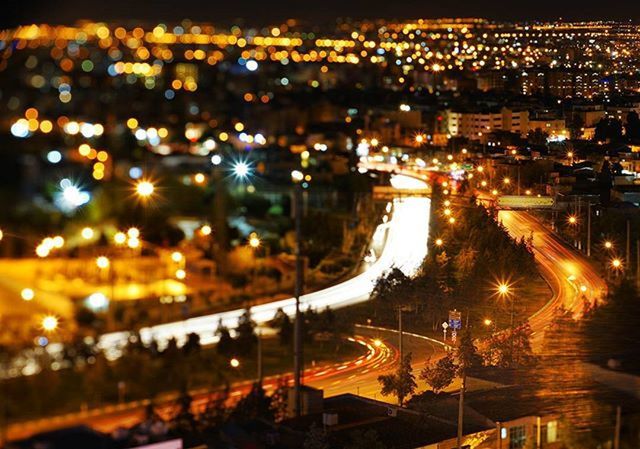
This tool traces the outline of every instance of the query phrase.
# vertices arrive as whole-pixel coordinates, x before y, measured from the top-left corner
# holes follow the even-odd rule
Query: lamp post
[[[302,187],[301,183],[304,178],[303,173],[295,169],[291,174],[292,181],[294,182],[294,203],[295,225],[295,267],[296,271],[295,284],[295,311],[294,334],[294,415],[298,418],[301,414],[301,375],[303,363],[302,358],[302,322],[300,306],[300,302],[303,286],[303,271],[301,250],[302,192]]]

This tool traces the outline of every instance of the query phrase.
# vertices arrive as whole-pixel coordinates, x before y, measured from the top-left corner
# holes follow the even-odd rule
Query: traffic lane
[[[122,404],[115,404],[91,410],[21,423],[11,424],[8,429],[8,437],[10,441],[26,438],[34,434],[60,428],[78,425],[86,425],[102,432],[111,432],[121,427],[131,427],[144,419],[147,406],[151,404],[149,399]],[[358,335],[349,339],[365,348],[361,355],[352,360],[329,363],[305,369],[303,377],[305,383],[313,386],[320,385],[342,384],[347,385],[347,379],[364,374],[371,373],[386,372],[397,363],[397,352],[392,345],[384,343],[376,344],[376,338],[369,335]],[[222,387],[214,390],[208,389],[191,390],[193,412],[203,412],[211,402],[225,397],[226,393]],[[154,410],[165,419],[170,419],[178,411],[176,403],[178,397],[175,393],[153,400]],[[235,383],[228,392],[227,405],[231,406],[250,391],[253,382],[252,380]],[[264,389],[271,393],[284,382],[292,383],[292,372],[265,377],[263,383]],[[355,386],[350,392],[357,393]]]
[[[498,218],[514,238],[533,237],[533,246],[535,259],[539,266],[541,275],[549,284],[554,293],[549,302],[529,319],[533,331],[532,342],[535,350],[540,350],[545,330],[554,319],[556,309],[562,307],[567,310],[573,312],[574,318],[579,318],[585,302],[594,302],[600,299],[606,292],[606,283],[584,258],[560,241],[541,223],[537,219],[526,212],[520,211],[500,211]]]
[[[328,382],[314,384],[312,381],[311,386],[324,389],[326,396],[350,393],[395,404],[398,400],[393,396],[383,396],[379,393],[381,388],[377,378],[381,375],[392,373],[397,369],[399,361],[399,354],[398,350],[399,340],[397,330],[358,326],[358,333],[368,335],[393,350],[393,356],[388,359],[386,363],[365,368],[360,371],[347,376],[337,377]],[[412,353],[412,365],[418,386],[418,392],[429,388],[418,376],[419,372],[431,361],[437,360],[446,354],[443,343],[414,334],[403,333],[403,350],[405,354]]]

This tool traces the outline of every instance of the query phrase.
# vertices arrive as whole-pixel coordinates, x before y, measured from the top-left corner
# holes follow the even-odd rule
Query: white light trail
[[[309,308],[321,310],[326,307],[337,308],[352,305],[368,300],[376,280],[385,272],[394,267],[401,269],[406,275],[414,275],[419,269],[427,253],[430,209],[430,199],[425,197],[409,197],[393,200],[393,214],[391,220],[379,226],[376,235],[382,230],[387,234],[383,248],[376,261],[370,264],[364,272],[335,286],[301,296],[302,310]],[[200,335],[202,344],[210,344],[216,341],[215,332],[220,321],[230,329],[236,328],[238,319],[243,314],[244,308],[140,329],[140,335],[144,343],[148,343],[154,338],[162,348],[168,339],[175,338],[180,342],[184,341],[188,333],[196,333]],[[295,313],[295,298],[291,298],[251,307],[252,318],[260,324],[271,320],[279,308],[291,316]],[[103,335],[99,340],[99,346],[109,355],[116,356],[118,349],[126,344],[129,332],[116,332]],[[402,175],[392,177],[392,186],[398,189],[419,189],[427,186],[423,181]],[[370,246],[374,248],[375,242]]]

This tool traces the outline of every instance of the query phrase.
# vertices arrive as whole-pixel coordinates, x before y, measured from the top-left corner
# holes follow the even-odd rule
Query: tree
[[[398,398],[398,403],[402,406],[406,397],[412,395],[417,387],[411,364],[412,357],[410,352],[401,361],[396,373],[393,374],[379,375],[378,380],[382,387],[381,392],[383,396],[394,395]]]
[[[250,392],[239,401],[231,413],[231,418],[240,421],[246,421],[256,419],[263,419],[269,421],[274,421],[274,411],[271,405],[271,397],[267,396],[263,387],[258,381],[252,385]]]
[[[532,365],[536,360],[531,347],[531,339],[532,331],[530,326],[527,322],[513,329],[509,329],[492,335],[482,356],[486,364],[489,365],[504,368],[514,368]]]
[[[532,144],[537,145],[546,145],[549,134],[545,132],[539,128],[538,128],[529,132],[527,136],[528,141]]]
[[[256,323],[252,320],[250,310],[246,309],[243,314],[238,320],[238,325],[236,329],[236,339],[235,339],[237,351],[241,354],[246,356],[254,352],[257,345],[257,336],[255,333]]]
[[[371,299],[384,303],[395,303],[398,299],[396,293],[398,287],[411,281],[412,280],[399,269],[394,267],[378,278],[371,294]]]
[[[626,122],[625,129],[626,136],[630,139],[640,139],[640,118],[634,110],[628,113]]]
[[[303,445],[303,449],[328,449],[330,448],[328,436],[326,432],[313,423],[310,427],[306,434]]]
[[[584,333],[586,341],[586,346],[589,350],[591,358],[599,362],[604,362],[611,358],[622,362],[623,367],[638,369],[640,365],[639,359],[640,347],[640,310],[638,306],[638,294],[633,284],[628,281],[624,281],[614,290],[610,292],[605,303],[591,311],[586,322]]]
[[[595,131],[595,137],[594,135],[596,141],[619,141],[622,137],[622,123],[620,120],[612,118],[603,118],[596,124]]]
[[[287,314],[280,308],[279,308],[270,323],[269,323],[272,328],[276,329],[279,338],[280,344],[284,346],[288,346],[291,344],[293,335],[293,325],[291,320]]]
[[[220,320],[216,331],[216,335],[219,339],[216,348],[217,353],[225,357],[230,357],[234,355],[235,349],[235,341],[231,336],[229,330],[222,322],[222,320]]]
[[[191,332],[187,336],[187,340],[182,347],[182,350],[186,355],[197,352],[201,349],[200,336],[196,333]]]
[[[482,365],[482,358],[479,354],[477,349],[475,346],[473,337],[470,329],[466,329],[462,331],[457,349],[457,356],[460,369],[469,370],[478,367]]]
[[[350,436],[351,442],[344,449],[385,449],[385,445],[381,442],[378,433],[373,429],[363,430],[358,430],[351,432]]]
[[[430,386],[434,393],[438,394],[450,385],[455,378],[459,366],[454,361],[452,354],[449,353],[444,357],[440,359],[434,364],[429,364],[420,372],[420,378],[422,379]]]

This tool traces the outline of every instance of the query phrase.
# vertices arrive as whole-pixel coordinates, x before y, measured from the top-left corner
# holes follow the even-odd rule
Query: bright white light
[[[57,193],[54,201],[59,208],[64,211],[70,211],[87,203],[90,201],[90,197],[89,193],[83,191],[78,187],[72,183],[69,179],[65,178],[60,183],[62,191]]]
[[[145,130],[141,129],[137,129],[135,132],[135,135],[136,139],[141,141],[146,139],[147,138],[147,134]]]
[[[239,161],[234,164],[233,169],[234,174],[238,178],[243,179],[247,178],[250,172],[250,167],[246,162],[242,161]]]
[[[366,156],[370,153],[369,152],[370,147],[368,143],[364,142],[360,142],[356,148],[356,152],[357,156],[361,157]]]
[[[266,138],[261,134],[259,133],[254,136],[254,138],[255,142],[260,145],[265,145],[266,143]]]
[[[92,124],[86,123],[82,123],[80,126],[80,133],[86,138],[90,138],[94,136],[94,127]]]
[[[24,288],[21,292],[21,296],[24,301],[29,301],[33,300],[35,296],[35,292],[30,288]]]
[[[207,150],[211,151],[215,149],[216,147],[216,141],[211,138],[208,139],[204,141],[204,146]]]
[[[85,299],[85,306],[94,312],[106,310],[108,308],[109,300],[103,293],[98,292],[92,294]]]
[[[222,158],[220,155],[216,154],[211,157],[211,161],[213,165],[218,165],[222,162]]]
[[[81,230],[81,235],[83,239],[88,240],[93,238],[95,233],[94,234],[94,230],[90,227],[86,227]]]
[[[28,122],[25,121],[27,120],[19,120],[19,121],[15,123],[11,126],[11,130],[10,130],[13,136],[21,138],[25,138],[28,137],[29,133]]]
[[[293,170],[291,173],[291,177],[294,182],[300,182],[304,179],[304,175],[301,171],[297,170]]]
[[[250,71],[255,71],[258,69],[258,65],[257,61],[253,60],[248,60],[246,63],[246,68]]]
[[[53,150],[47,153],[47,159],[50,163],[55,164],[59,163],[62,159],[62,155],[59,151],[55,150]]]

